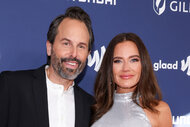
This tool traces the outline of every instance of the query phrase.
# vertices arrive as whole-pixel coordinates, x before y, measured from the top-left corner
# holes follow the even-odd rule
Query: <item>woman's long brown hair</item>
[[[106,51],[100,68],[97,75],[94,88],[94,94],[96,102],[92,107],[93,116],[91,121],[91,125],[92,124],[99,119],[107,112],[109,111],[112,106],[114,102],[113,103],[114,92],[116,88],[113,77],[113,69],[112,71],[113,63],[113,55],[115,47],[118,43],[122,43],[124,41],[131,41],[135,43],[138,49],[140,55],[142,70],[140,79],[134,92],[133,93],[132,98],[135,103],[143,108],[147,109],[152,112],[158,113],[158,112],[155,108],[155,107],[162,98],[162,95],[155,76],[152,65],[150,57],[146,48],[142,41],[136,34],[132,33],[121,33],[114,37],[109,44]],[[141,104],[137,103],[139,102],[138,98],[140,96],[141,100]]]

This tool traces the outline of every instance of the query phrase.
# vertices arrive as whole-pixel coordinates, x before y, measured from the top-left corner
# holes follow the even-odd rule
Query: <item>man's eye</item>
[[[84,50],[85,47],[81,45],[80,47],[79,45],[79,48],[83,48]]]
[[[65,42],[62,44],[66,45],[69,45],[69,42]]]
[[[82,45],[79,45],[79,48],[84,49],[86,49],[86,46]]]

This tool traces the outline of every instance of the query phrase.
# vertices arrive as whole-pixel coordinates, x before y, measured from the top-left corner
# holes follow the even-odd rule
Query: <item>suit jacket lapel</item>
[[[75,127],[82,127],[79,125],[83,125],[82,124],[83,119],[81,118],[85,118],[82,116],[84,115],[83,108],[84,108],[83,103],[83,98],[81,96],[80,91],[79,93],[80,90],[77,85],[78,84],[75,84],[74,89],[75,104]]]
[[[33,83],[34,100],[36,106],[35,109],[36,107],[37,116],[36,116],[38,120],[37,122],[39,126],[40,127],[49,127],[48,109],[47,94],[46,80],[45,73],[45,66],[42,66],[42,67],[34,71],[33,76],[34,76]]]

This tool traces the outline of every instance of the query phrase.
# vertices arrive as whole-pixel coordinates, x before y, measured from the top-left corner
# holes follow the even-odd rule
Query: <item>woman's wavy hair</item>
[[[109,44],[106,51],[100,68],[97,75],[94,88],[94,93],[96,102],[92,107],[93,116],[92,117],[91,124],[92,124],[100,118],[107,112],[109,111],[112,106],[114,102],[113,101],[114,93],[116,89],[116,86],[114,82],[113,73],[113,56],[116,45],[125,41],[132,41],[137,47],[140,55],[142,70],[140,79],[134,92],[133,93],[132,98],[135,103],[143,108],[147,109],[152,112],[158,113],[158,112],[155,108],[158,104],[158,102],[162,99],[162,95],[155,76],[153,69],[151,60],[147,50],[141,39],[136,34],[132,33],[121,33],[114,37]],[[140,96],[140,105],[138,99]]]

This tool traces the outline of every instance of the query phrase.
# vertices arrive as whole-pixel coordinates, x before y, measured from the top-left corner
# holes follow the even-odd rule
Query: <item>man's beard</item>
[[[51,60],[51,64],[55,72],[61,77],[65,79],[72,80],[74,80],[83,70],[86,64],[86,62],[82,63],[79,59],[70,57],[64,58],[58,58],[53,50],[52,51]],[[78,68],[75,69],[67,68],[64,66],[63,62],[67,62],[70,61],[76,61],[78,65]]]

